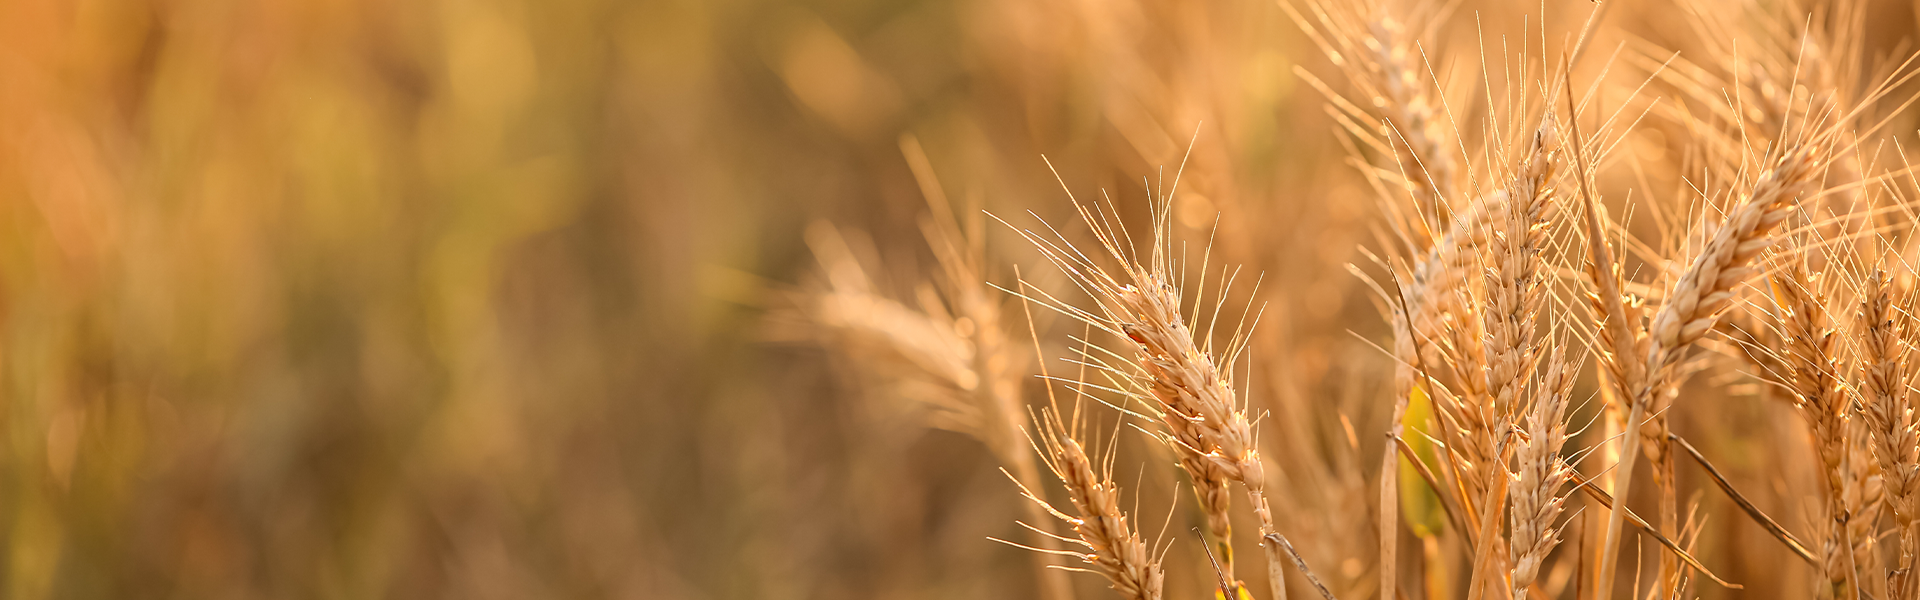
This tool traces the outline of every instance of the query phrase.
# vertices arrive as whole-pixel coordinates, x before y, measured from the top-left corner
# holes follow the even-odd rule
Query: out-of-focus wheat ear
[[[1446,217],[1444,202],[1451,192],[1457,167],[1448,147],[1444,120],[1440,117],[1438,101],[1414,37],[1405,24],[1380,9],[1369,24],[1372,42],[1369,46],[1381,68],[1378,74],[1386,100],[1383,108],[1388,117],[1386,136],[1390,140],[1398,139],[1399,162],[1408,179],[1420,212],[1432,222],[1439,222]]]
[[[1454,195],[1460,168],[1451,146],[1453,142],[1436,83],[1417,40],[1439,21],[1437,13],[1448,10],[1433,1],[1417,0],[1391,8],[1379,1],[1345,2],[1307,0],[1305,14],[1286,1],[1280,5],[1347,78],[1353,90],[1344,96],[1309,75],[1308,81],[1328,96],[1334,115],[1369,147],[1394,157],[1395,164],[1381,169],[1399,173],[1402,187],[1412,199],[1419,222],[1398,225],[1417,251],[1426,248],[1442,233],[1431,229],[1448,221],[1446,202]]]
[[[1066,489],[1074,509],[1072,514],[1060,510],[1022,484],[1023,495],[1072,527],[1075,538],[1057,538],[1080,547],[1085,551],[1054,551],[1080,559],[1092,567],[1088,569],[1105,577],[1120,596],[1130,600],[1159,600],[1163,595],[1164,575],[1159,558],[1131,527],[1128,516],[1120,509],[1120,490],[1107,471],[1108,460],[1094,460],[1060,416],[1044,408],[1037,424],[1039,431],[1035,445],[1043,454],[1044,461]]]
[[[1512,556],[1511,593],[1514,600],[1525,599],[1528,588],[1538,579],[1540,568],[1559,540],[1555,523],[1566,500],[1560,491],[1572,471],[1560,455],[1567,436],[1564,416],[1570,401],[1578,369],[1576,364],[1565,359],[1563,349],[1557,346],[1543,376],[1524,425],[1527,435],[1517,454],[1518,474],[1510,497],[1510,551]]]
[[[955,330],[971,341],[971,366],[981,382],[972,391],[974,403],[983,408],[984,428],[990,430],[982,441],[995,447],[993,451],[1023,485],[1039,486],[1041,476],[1033,453],[1028,449],[1023,428],[1028,412],[1019,390],[1030,356],[1021,354],[1004,322],[1002,297],[988,288],[984,236],[977,223],[970,228],[961,224],[920,142],[909,133],[897,141],[930,211],[921,222],[922,233],[942,269],[936,285],[948,299]],[[1051,568],[1056,558],[1044,553],[1035,556],[1040,565],[1043,596],[1053,600],[1073,600],[1072,583],[1061,570]],[[1033,356],[1039,356],[1039,342],[1030,311],[1023,303],[1029,337],[1033,340]],[[1030,504],[1028,516],[1039,527],[1045,514]],[[933,307],[936,302],[922,302]],[[1045,547],[1052,548],[1051,538]]]
[[[1706,64],[1732,65],[1732,71],[1723,78],[1705,74],[1689,91],[1696,100],[1705,101],[1737,127],[1738,136],[1727,134],[1712,147],[1720,161],[1735,168],[1751,162],[1747,148],[1780,147],[1816,128],[1849,134],[1854,131],[1859,113],[1845,110],[1860,103],[1861,94],[1874,95],[1862,84],[1870,71],[1886,65],[1868,65],[1863,43],[1867,1],[1861,0],[1838,0],[1813,11],[1797,2],[1780,3],[1748,15],[1716,5],[1710,8],[1691,5],[1685,12],[1702,32],[1702,39],[1708,42]],[[1838,203],[1838,214],[1852,213],[1851,199],[1863,174],[1854,154],[1837,152],[1824,179],[1832,191],[1823,200]],[[1742,17],[1753,20],[1748,24],[1773,29],[1782,36],[1776,43],[1730,44],[1742,27],[1734,23]],[[1737,104],[1727,107],[1730,87]]]
[[[1414,264],[1406,296],[1412,321],[1414,347],[1431,375],[1461,394],[1477,395],[1485,392],[1487,375],[1482,366],[1485,358],[1478,304],[1470,290],[1479,278],[1474,277],[1480,253],[1489,239],[1488,232],[1503,222],[1511,203],[1508,189],[1500,189],[1474,198],[1457,212],[1451,225]]]
[[[938,226],[944,205],[930,200],[935,212],[925,233],[943,267],[928,285],[923,282],[920,306],[917,310],[880,294],[848,243],[833,226],[823,221],[809,226],[805,238],[825,272],[826,286],[806,293],[801,302],[807,329],[867,380],[887,385],[894,393],[872,395],[894,404],[915,404],[926,425],[962,433],[978,440],[1023,488],[1038,488],[1042,476],[1022,430],[1025,411],[1017,380],[1025,376],[1029,357],[1009,341],[998,302],[984,292],[984,277],[979,272],[980,255],[959,250],[963,236],[958,229]],[[1044,599],[1072,600],[1072,582],[1059,570],[1058,539],[1046,538],[1032,558]],[[1046,528],[1047,512],[1028,503],[1025,517],[1034,528]]]
[[[1846,417],[1846,399],[1838,380],[1837,334],[1826,312],[1827,301],[1819,280],[1796,260],[1789,263],[1773,279],[1772,288],[1776,306],[1776,321],[1784,336],[1788,381],[1784,382],[1793,390],[1795,404],[1806,419],[1813,438],[1814,451],[1821,465],[1827,515],[1820,552],[1830,592],[1836,598],[1853,597],[1854,587],[1851,532],[1847,522],[1847,497],[1852,486],[1846,464],[1849,452]]]
[[[1914,373],[1914,333],[1909,295],[1896,293],[1885,271],[1876,269],[1862,284],[1856,336],[1858,347],[1860,384],[1855,387],[1863,395],[1859,410],[1869,434],[1869,446],[1880,468],[1886,505],[1890,510],[1898,535],[1897,559],[1888,582],[1889,598],[1914,598],[1917,591],[1913,571],[1920,532],[1916,530],[1920,507],[1920,427],[1915,424],[1910,388]]]

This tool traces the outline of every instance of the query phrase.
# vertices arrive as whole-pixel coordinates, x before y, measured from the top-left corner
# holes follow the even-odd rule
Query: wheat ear
[[[1094,461],[1057,414],[1043,408],[1037,445],[1043,453],[1045,463],[1067,490],[1075,515],[1061,511],[1022,485],[1022,492],[1025,497],[1072,527],[1076,538],[1058,538],[1081,547],[1086,551],[1063,551],[1068,555],[1078,557],[1107,579],[1120,596],[1132,600],[1159,600],[1162,596],[1164,574],[1158,557],[1130,526],[1128,517],[1119,507],[1120,488],[1111,480],[1109,460]]]
[[[1525,423],[1526,438],[1517,453],[1518,474],[1510,496],[1510,545],[1513,569],[1511,581],[1512,599],[1520,600],[1526,596],[1526,590],[1537,579],[1541,565],[1559,540],[1554,525],[1566,499],[1559,492],[1572,471],[1560,456],[1567,434],[1563,418],[1570,400],[1577,370],[1555,350]]]
[[[1546,115],[1527,145],[1527,153],[1515,175],[1508,197],[1512,199],[1510,210],[1502,211],[1500,229],[1489,236],[1488,251],[1492,264],[1487,273],[1484,319],[1487,343],[1485,347],[1487,394],[1497,414],[1512,414],[1526,382],[1537,362],[1536,320],[1545,297],[1540,254],[1546,247],[1547,226],[1558,211],[1553,183],[1558,171],[1559,133],[1552,115]]]
[[[1650,463],[1661,494],[1661,531],[1670,536],[1677,535],[1677,489],[1670,437],[1669,410],[1671,402],[1678,390],[1677,367],[1689,348],[1709,331],[1732,303],[1739,287],[1759,274],[1753,259],[1774,242],[1773,232],[1804,194],[1814,189],[1814,175],[1818,162],[1814,147],[1797,146],[1785,153],[1756,183],[1745,201],[1733,210],[1672,287],[1648,326],[1645,377],[1631,399],[1646,414],[1645,424],[1629,424],[1641,433],[1640,448]],[[1662,554],[1662,587],[1676,585],[1679,575],[1676,563]],[[1622,476],[1631,479],[1630,463],[1622,463]]]
[[[1862,285],[1863,300],[1858,317],[1861,362],[1859,372],[1864,399],[1861,412],[1870,433],[1871,448],[1881,470],[1887,505],[1890,509],[1899,535],[1897,563],[1889,582],[1889,595],[1894,598],[1913,598],[1916,591],[1912,572],[1920,531],[1916,531],[1917,511],[1920,507],[1920,426],[1916,426],[1909,388],[1914,373],[1911,313],[1903,307],[1895,307],[1893,291],[1884,271],[1875,270]]]
[[[1199,347],[1181,314],[1179,292],[1163,276],[1150,272],[1136,272],[1135,284],[1117,289],[1115,297],[1128,319],[1122,322],[1122,331],[1135,343],[1139,364],[1149,377],[1152,397],[1161,410],[1168,443],[1181,449],[1184,465],[1189,458],[1202,464],[1192,466],[1243,484],[1260,525],[1263,538],[1277,530],[1265,494],[1265,468],[1254,441],[1251,423],[1232,386],[1221,374],[1213,355]],[[1269,555],[1269,571],[1278,597],[1284,594],[1278,551],[1271,542],[1262,542]]]
[[[1197,482],[1233,481],[1242,484],[1259,525],[1274,599],[1285,599],[1284,554],[1266,494],[1267,476],[1248,412],[1220,365],[1232,366],[1247,340],[1247,331],[1236,331],[1224,352],[1214,353],[1211,342],[1202,343],[1181,312],[1182,294],[1172,272],[1170,194],[1153,202],[1153,237],[1149,258],[1144,263],[1130,251],[1131,237],[1112,226],[1104,213],[1075,202],[1076,209],[1099,241],[1104,252],[1119,268],[1113,272],[1072,247],[1057,245],[1030,231],[1021,232],[1049,259],[1095,299],[1098,312],[1081,309],[1048,297],[1047,305],[1129,341],[1134,354],[1130,368],[1103,365],[1161,424],[1160,438],[1181,455],[1181,464]]]
[[[1407,172],[1422,214],[1437,219],[1457,169],[1446,145],[1445,128],[1438,109],[1421,57],[1405,25],[1380,9],[1380,13],[1368,23],[1373,42],[1369,44],[1379,69],[1377,76],[1387,100],[1385,109],[1395,130],[1387,132],[1389,138],[1398,137],[1402,143],[1396,145],[1402,170]]]
[[[1546,247],[1546,230],[1557,209],[1554,187],[1560,143],[1557,125],[1551,114],[1546,114],[1536,128],[1504,194],[1508,204],[1496,220],[1487,241],[1488,259],[1483,314],[1485,336],[1483,376],[1485,392],[1474,397],[1478,402],[1456,407],[1468,428],[1463,433],[1474,456],[1481,461],[1476,488],[1487,489],[1487,477],[1507,478],[1500,449],[1521,402],[1537,386],[1530,385],[1539,357],[1536,322],[1547,291],[1541,280],[1541,253]],[[1542,509],[1532,504],[1538,494],[1523,499],[1515,495],[1535,492],[1510,486],[1506,499],[1488,495],[1481,502],[1483,529],[1480,539],[1482,554],[1498,546],[1494,537],[1495,504],[1513,501],[1512,507],[1537,513]],[[1517,527],[1535,517],[1517,512],[1511,514],[1515,535],[1522,533]],[[1516,536],[1511,547],[1514,561],[1522,557],[1522,543],[1533,544]],[[1477,567],[1473,581],[1480,582],[1484,576]],[[1561,367],[1554,365],[1556,379]]]
[[[1838,360],[1835,347],[1836,335],[1825,309],[1827,301],[1819,287],[1820,283],[1796,261],[1775,278],[1773,289],[1778,314],[1777,319],[1786,342],[1787,383],[1794,393],[1794,403],[1806,419],[1813,438],[1815,453],[1821,463],[1828,518],[1822,556],[1827,579],[1834,598],[1851,597],[1853,567],[1849,558],[1852,548],[1846,515],[1848,476],[1845,464],[1849,444],[1845,414],[1845,398],[1838,381]]]
[[[1557,210],[1553,191],[1560,146],[1557,124],[1552,115],[1544,115],[1527,144],[1509,185],[1487,198],[1500,205],[1487,211],[1491,218],[1484,235],[1489,264],[1484,273],[1485,297],[1480,308],[1484,345],[1478,348],[1454,346],[1454,362],[1480,371],[1456,377],[1463,389],[1457,396],[1436,393],[1436,405],[1461,437],[1453,453],[1461,475],[1464,502],[1484,525],[1476,537],[1490,554],[1497,549],[1495,509],[1506,501],[1488,493],[1496,478],[1506,477],[1501,447],[1513,420],[1513,410],[1537,364],[1536,319],[1544,299],[1540,254],[1546,246],[1546,228]],[[1460,297],[1465,294],[1452,286],[1432,292]],[[1496,561],[1505,556],[1494,552]]]
[[[1674,369],[1686,350],[1710,330],[1720,315],[1732,302],[1739,287],[1760,272],[1752,263],[1754,258],[1774,242],[1773,230],[1786,218],[1797,200],[1814,188],[1814,177],[1819,161],[1814,147],[1798,146],[1784,154],[1755,184],[1747,199],[1734,209],[1673,286],[1648,328],[1650,345],[1646,360],[1647,381],[1639,392],[1645,396],[1657,388],[1671,388]]]
[[[1353,89],[1344,96],[1304,71],[1299,71],[1309,83],[1327,96],[1333,117],[1350,133],[1381,156],[1393,156],[1394,165],[1381,165],[1368,174],[1380,183],[1398,183],[1411,198],[1414,210],[1411,219],[1397,205],[1391,212],[1401,233],[1416,250],[1428,247],[1441,234],[1430,229],[1447,221],[1445,204],[1454,192],[1459,169],[1441,100],[1425,56],[1418,44],[1418,32],[1437,23],[1437,13],[1446,10],[1435,2],[1415,0],[1402,7],[1389,8],[1379,1],[1337,2],[1307,0],[1305,15],[1288,1],[1280,5],[1347,78]],[[1396,173],[1398,177],[1382,176],[1382,172]]]
[[[1632,468],[1643,449],[1651,460],[1664,462],[1669,448],[1665,410],[1677,385],[1676,368],[1688,349],[1708,331],[1733,301],[1738,287],[1759,274],[1752,260],[1774,242],[1773,230],[1789,215],[1794,204],[1814,188],[1814,177],[1822,163],[1819,146],[1801,143],[1784,150],[1760,176],[1742,202],[1730,210],[1722,224],[1672,286],[1646,330],[1644,362],[1633,366],[1618,365],[1611,367],[1623,396],[1631,403],[1627,428],[1641,433],[1641,444],[1628,444],[1617,469],[1620,478],[1614,497],[1626,498],[1632,482]],[[1609,517],[1597,588],[1603,598],[1609,590],[1618,552],[1609,551],[1618,545],[1623,513],[1614,510]],[[1620,351],[1642,346],[1622,339],[1611,339],[1613,350],[1601,353],[1603,361],[1627,362],[1633,356]],[[1609,338],[1634,335],[1627,323],[1605,322],[1600,328],[1617,328],[1607,334]],[[1589,269],[1601,290],[1619,282],[1596,268]],[[1608,322],[1623,316],[1624,302],[1602,300],[1609,310]],[[1589,235],[1604,233],[1590,218]],[[1590,247],[1604,245],[1604,239],[1589,239]]]

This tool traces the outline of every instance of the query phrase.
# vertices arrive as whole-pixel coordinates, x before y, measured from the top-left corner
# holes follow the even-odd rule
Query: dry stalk
[[[1582,141],[1578,126],[1578,113],[1569,93],[1567,100],[1574,162],[1584,216],[1582,229],[1588,250],[1588,260],[1584,263],[1591,317],[1595,320],[1596,340],[1594,351],[1607,377],[1616,387],[1619,396],[1629,404],[1627,426],[1643,422],[1646,404],[1634,400],[1634,392],[1644,375],[1645,364],[1634,359],[1642,354],[1644,335],[1637,330],[1641,321],[1638,306],[1624,293],[1625,281],[1608,239],[1609,231],[1605,209],[1592,190],[1586,159],[1581,153]],[[1595,598],[1610,599],[1619,540],[1626,512],[1624,504],[1633,483],[1632,471],[1639,444],[1625,444],[1626,449],[1616,464],[1617,477],[1612,496],[1622,499],[1610,505],[1604,536],[1598,549],[1599,563],[1596,572]],[[1563,68],[1563,77],[1568,77],[1566,89],[1572,89],[1569,71]]]
[[[1735,488],[1720,471],[1695,448],[1683,438],[1676,435],[1670,438],[1673,443],[1693,459],[1737,506],[1784,545],[1796,556],[1817,568],[1821,566],[1819,560],[1810,549],[1776,521],[1762,511]]]
[[[1660,533],[1655,527],[1642,519],[1622,504],[1618,503],[1613,496],[1602,490],[1591,480],[1581,476],[1578,472],[1570,470],[1567,475],[1570,482],[1574,484],[1574,489],[1583,492],[1598,502],[1602,506],[1618,510],[1624,515],[1623,522],[1633,526],[1675,555],[1681,561],[1716,583],[1728,589],[1744,589],[1741,585],[1726,581],[1713,573],[1689,553],[1677,542]]]
[[[1488,486],[1481,504],[1488,508],[1482,513],[1478,537],[1480,542],[1474,549],[1469,575],[1469,592],[1466,597],[1472,599],[1483,598],[1492,564],[1495,559],[1500,518],[1506,507],[1511,478],[1506,475],[1503,462],[1491,465],[1498,470],[1496,479]]]

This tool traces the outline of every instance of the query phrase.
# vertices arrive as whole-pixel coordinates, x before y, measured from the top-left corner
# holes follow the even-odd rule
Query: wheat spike
[[[1802,145],[1788,150],[1758,179],[1744,201],[1733,210],[1670,289],[1647,329],[1644,381],[1629,396],[1633,402],[1642,403],[1650,417],[1641,431],[1642,448],[1649,460],[1664,463],[1669,460],[1667,410],[1678,385],[1675,369],[1691,346],[1713,328],[1721,314],[1731,305],[1740,286],[1760,273],[1752,261],[1774,242],[1773,230],[1790,215],[1797,201],[1815,189],[1815,176],[1821,163],[1816,147]]]
[[[1553,183],[1558,171],[1559,145],[1557,125],[1550,114],[1545,116],[1528,144],[1526,153],[1510,187],[1511,209],[1502,212],[1500,229],[1489,236],[1488,251],[1492,265],[1487,271],[1485,323],[1486,387],[1495,413],[1511,415],[1526,380],[1537,362],[1536,320],[1545,297],[1540,254],[1546,247],[1546,228],[1558,210]]]
[[[1864,282],[1857,321],[1860,364],[1857,371],[1861,384],[1856,387],[1863,394],[1860,413],[1868,429],[1871,449],[1880,469],[1886,502],[1899,534],[1898,556],[1893,578],[1889,582],[1889,590],[1894,598],[1913,598],[1916,592],[1911,575],[1920,532],[1915,530],[1920,500],[1920,426],[1915,423],[1909,386],[1914,374],[1911,312],[1904,306],[1895,306],[1895,293],[1885,271],[1876,269]]]
[[[1438,22],[1437,14],[1445,8],[1424,0],[1403,3],[1307,1],[1305,15],[1286,1],[1280,6],[1344,74],[1353,89],[1345,95],[1333,91],[1311,75],[1306,78],[1328,96],[1336,119],[1368,146],[1394,159],[1372,175],[1394,184],[1412,199],[1411,215],[1395,207],[1396,228],[1415,249],[1427,248],[1446,232],[1431,229],[1448,221],[1448,201],[1453,198],[1460,169],[1435,83],[1418,40],[1420,32]],[[1380,178],[1380,172],[1397,174]]]
[[[1517,453],[1518,472],[1510,496],[1512,576],[1511,589],[1513,600],[1525,598],[1527,588],[1537,580],[1540,567],[1559,540],[1554,525],[1566,499],[1559,491],[1572,472],[1560,455],[1566,439],[1566,425],[1563,418],[1570,399],[1577,370],[1556,351],[1546,373],[1539,382],[1538,393],[1525,422],[1526,439]]]
[[[1104,467],[1109,461],[1103,460],[1096,463],[1058,415],[1043,408],[1037,446],[1042,450],[1045,463],[1068,491],[1075,514],[1062,512],[1022,485],[1022,492],[1029,500],[1071,526],[1077,538],[1067,540],[1087,550],[1067,553],[1079,558],[1108,580],[1121,597],[1131,600],[1158,600],[1163,596],[1164,574],[1158,557],[1130,526],[1128,517],[1120,508],[1120,490]]]
[[[1821,551],[1832,598],[1850,598],[1853,583],[1851,553],[1853,546],[1846,516],[1849,490],[1853,485],[1846,464],[1851,444],[1847,432],[1845,396],[1838,380],[1837,332],[1833,328],[1825,309],[1827,300],[1818,280],[1796,261],[1785,268],[1773,283],[1778,323],[1786,343],[1787,385],[1793,390],[1795,403],[1806,420],[1812,435],[1815,454],[1819,459],[1827,506],[1826,539]]]
[[[1102,213],[1076,203],[1083,221],[1092,229],[1106,255],[1118,266],[1112,272],[1069,246],[1061,247],[1031,232],[1022,232],[1040,251],[1094,297],[1098,313],[1055,301],[1048,305],[1129,341],[1134,361],[1128,370],[1110,366],[1109,372],[1126,381],[1126,390],[1160,423],[1160,439],[1180,453],[1182,466],[1196,482],[1232,481],[1242,485],[1259,524],[1273,597],[1284,598],[1284,555],[1275,539],[1276,523],[1266,495],[1267,475],[1248,411],[1221,365],[1232,366],[1244,345],[1246,331],[1236,331],[1224,352],[1213,352],[1211,342],[1201,340],[1182,313],[1182,293],[1172,272],[1170,195],[1153,202],[1153,236],[1149,258],[1143,262],[1128,252],[1125,233],[1112,227]],[[1203,500],[1221,487],[1201,492]]]

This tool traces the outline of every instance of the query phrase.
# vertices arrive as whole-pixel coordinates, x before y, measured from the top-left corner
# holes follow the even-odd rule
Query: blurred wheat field
[[[0,6],[0,598],[1102,598],[1127,585],[1053,567],[1114,568],[1022,550],[1104,535],[1155,598],[1219,598],[1224,559],[1248,598],[1268,598],[1273,564],[1290,598],[1320,598],[1272,532],[1339,598],[1454,598],[1524,587],[1527,597],[1911,598],[1897,574],[1910,506],[1877,451],[1920,453],[1905,412],[1905,355],[1919,329],[1871,330],[1869,322],[1905,323],[1913,283],[1912,84],[1879,87],[1920,40],[1914,7],[1901,2],[1590,2],[829,0],[11,1]],[[1413,284],[1418,261],[1479,196],[1541,170],[1555,208],[1541,214],[1534,310],[1547,316],[1529,360],[1572,365],[1516,390],[1564,389],[1560,416],[1484,389],[1487,370],[1449,369],[1499,308],[1471,243],[1420,307],[1374,289]],[[1646,351],[1615,352],[1588,308],[1589,214],[1607,218],[1622,302],[1651,337],[1686,268],[1769,171],[1806,198],[1764,211],[1780,229],[1709,334],[1674,355],[1670,385],[1630,375]],[[1481,536],[1530,540],[1503,516],[1463,529],[1452,511],[1552,477],[1560,458],[1629,505],[1735,590],[1714,583],[1626,524],[1609,595],[1596,591],[1609,509],[1570,483],[1554,549],[1529,585]],[[1711,460],[1727,482],[1814,555],[1797,556],[1664,438],[1620,435],[1628,379],[1643,382],[1652,417]],[[1481,433],[1509,455],[1460,463],[1440,426]],[[1069,527],[1033,503],[1125,516],[1124,528]],[[1154,336],[1129,316],[1169,302],[1188,335]],[[1818,138],[1819,175],[1794,179],[1781,149]],[[1505,430],[1445,411],[1483,397]],[[1608,469],[1642,439],[1650,457],[1628,478]],[[1356,66],[1367,59],[1421,66],[1396,80]],[[1882,320],[1859,317],[1873,288],[1892,290]],[[1139,278],[1097,236],[1127,236]],[[1104,297],[1077,266],[1104,268],[1117,282]],[[1555,422],[1568,431],[1564,452],[1535,444]],[[1388,432],[1400,432],[1417,462],[1389,455]],[[1211,506],[1194,473],[1225,478]],[[1156,385],[1171,376],[1217,381],[1224,387]],[[1146,259],[1160,234],[1168,268]],[[1584,30],[1586,53],[1559,66]]]

